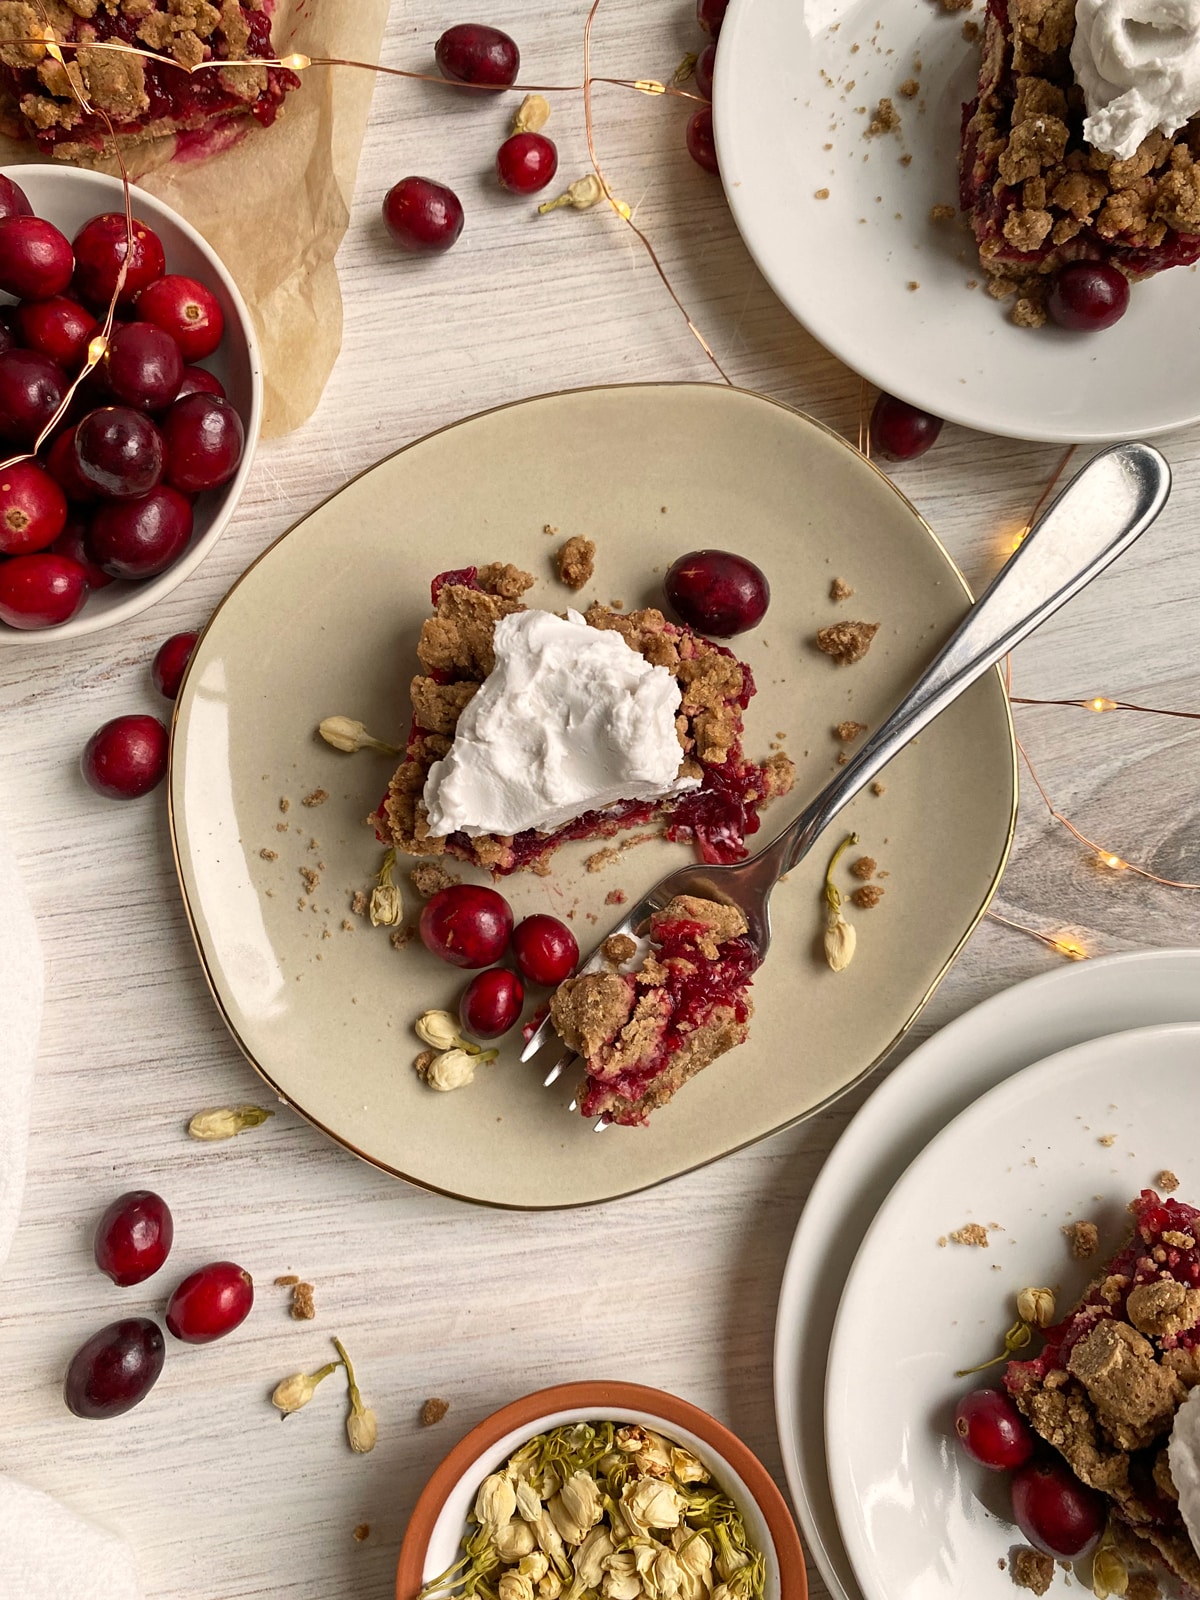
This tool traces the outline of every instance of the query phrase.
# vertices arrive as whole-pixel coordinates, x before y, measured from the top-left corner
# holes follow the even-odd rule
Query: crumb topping
[[[435,1425],[446,1416],[450,1408],[450,1403],[444,1399],[438,1398],[429,1398],[423,1403],[419,1416],[420,1423],[426,1427]]]
[[[851,743],[861,734],[867,731],[867,725],[856,721],[845,721],[835,726],[833,732],[836,739],[844,743]]]
[[[869,909],[877,906],[883,897],[885,892],[883,888],[875,884],[866,884],[854,890],[851,894],[850,899],[855,906],[864,909]]]
[[[1091,1258],[1098,1250],[1099,1236],[1097,1225],[1089,1221],[1078,1221],[1064,1226],[1062,1231],[1068,1238],[1072,1256],[1079,1261]]]
[[[409,880],[415,892],[421,900],[427,900],[440,891],[461,881],[459,875],[451,872],[437,862],[421,862],[410,871]]]
[[[590,581],[594,572],[596,546],[594,542],[579,535],[575,535],[567,540],[556,553],[556,563],[560,581],[571,590],[578,590]]]
[[[1028,1546],[1019,1546],[1012,1552],[1011,1573],[1014,1584],[1039,1596],[1046,1594],[1054,1578],[1055,1566],[1053,1558]]]
[[[636,939],[626,934],[616,934],[608,937],[601,946],[603,959],[615,967],[622,966],[636,955],[638,947]]]
[[[855,590],[840,577],[835,577],[831,582],[829,597],[834,603],[839,603],[853,596]]]
[[[952,1242],[976,1248],[989,1248],[989,1242],[986,1229],[978,1223],[969,1223],[957,1229],[950,1232],[948,1236]]]
[[[818,630],[815,643],[818,649],[832,658],[837,665],[850,665],[862,659],[867,653],[880,624],[860,621],[842,621]]]
[[[875,859],[869,856],[862,856],[852,863],[849,870],[851,875],[861,880],[867,880],[873,877],[877,870],[877,863]]]

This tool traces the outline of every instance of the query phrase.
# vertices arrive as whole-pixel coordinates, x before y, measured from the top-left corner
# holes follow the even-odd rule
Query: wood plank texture
[[[95,726],[124,710],[159,710],[147,666],[162,637],[198,624],[250,560],[317,501],[393,448],[475,410],[550,389],[642,379],[708,380],[712,372],[646,260],[611,216],[562,212],[541,221],[495,187],[490,166],[511,106],[467,104],[423,84],[379,82],[340,267],[345,300],[344,350],[315,419],[291,438],[263,447],[234,523],[204,566],[152,612],[89,640],[0,653],[0,807],[34,896],[48,958],[48,1000],[23,1222],[0,1282],[1,1463],[134,1541],[152,1600],[386,1598],[407,1513],[433,1464],[464,1429],[500,1403],[550,1381],[610,1375],[671,1388],[728,1421],[778,1474],[770,1369],[775,1301],[787,1247],[815,1172],[869,1087],[809,1124],[653,1192],[600,1209],[536,1217],[477,1210],[395,1184],[337,1149],[289,1113],[231,1145],[196,1146],[183,1129],[199,1106],[261,1097],[206,992],[180,906],[161,801],[115,807],[93,796],[77,774],[77,753]],[[600,147],[614,182],[648,228],[682,297],[735,381],[795,404],[849,435],[857,428],[859,381],[793,323],[752,267],[717,185],[683,150],[684,107],[608,89],[596,94]],[[1130,556],[1019,652],[1017,694],[1111,697],[1200,709],[1200,559],[1192,514],[1200,478],[1200,429],[1166,440],[1177,488],[1160,525]],[[168,1196],[178,1224],[172,1274],[229,1255],[255,1274],[260,1303],[241,1335],[207,1349],[174,1348],[153,1401],[116,1424],[83,1424],[65,1414],[58,1392],[66,1357],[87,1333],[123,1310],[156,1309],[159,1290],[114,1292],[90,1264],[90,1230],[113,1194],[143,1184]],[[1200,879],[1200,731],[1186,721],[1019,708],[1017,725],[1057,802],[1109,848],[1170,876]],[[1027,785],[1014,856],[995,907],[1016,920],[1073,932],[1091,951],[1200,943],[1200,899],[1106,872],[1054,825]],[[895,474],[974,583],[993,572],[1059,453],[949,428],[932,454]],[[597,29],[595,71],[663,78],[697,41],[688,0],[607,0]],[[365,1459],[347,1451],[332,1394],[283,1426],[265,1400],[278,1377],[325,1361],[332,1332],[345,1339],[380,1422],[380,1446]],[[445,260],[413,262],[390,250],[378,215],[383,192],[410,171],[451,182],[468,207],[463,241]],[[918,1039],[977,1000],[1058,960],[1031,939],[985,922],[914,1031]],[[578,77],[585,3],[511,0],[481,9],[520,38],[531,78],[562,82]],[[422,67],[441,28],[474,14],[466,0],[397,0],[385,46],[387,62]],[[560,96],[551,126],[567,182],[587,167],[580,101]],[[317,1320],[294,1324],[273,1277],[294,1270],[316,1284]],[[418,1426],[420,1403],[440,1394],[453,1408],[435,1429]]]

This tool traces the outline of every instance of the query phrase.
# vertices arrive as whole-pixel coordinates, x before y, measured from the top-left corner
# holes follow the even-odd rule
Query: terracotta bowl
[[[765,1600],[807,1600],[808,1588],[803,1553],[790,1511],[771,1477],[747,1446],[707,1413],[681,1399],[655,1389],[627,1383],[598,1381],[563,1385],[541,1390],[498,1410],[467,1434],[435,1469],[416,1504],[403,1541],[397,1571],[396,1600],[414,1600],[423,1584],[449,1568],[460,1554],[460,1542],[480,1483],[528,1439],[563,1423],[598,1420],[643,1424],[691,1451],[709,1468],[717,1484],[735,1501],[743,1515],[749,1540],[766,1555]]]

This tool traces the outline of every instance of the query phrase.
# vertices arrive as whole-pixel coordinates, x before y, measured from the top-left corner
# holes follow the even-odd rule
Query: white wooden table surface
[[[230,1145],[196,1146],[183,1132],[195,1108],[262,1096],[209,999],[184,920],[168,845],[163,797],[122,807],[95,798],[78,777],[77,754],[95,726],[124,710],[162,711],[146,669],[162,637],[198,625],[247,563],[308,508],[383,454],[449,421],[499,402],[570,386],[638,379],[708,380],[711,372],[647,261],[612,217],[565,212],[533,225],[526,205],[496,191],[488,169],[506,109],[463,105],[434,88],[385,80],[377,88],[341,270],[346,312],[342,354],[316,417],[294,436],[263,448],[233,525],[206,564],[163,604],[127,625],[74,644],[0,653],[0,808],[34,897],[48,961],[48,997],[23,1220],[0,1286],[0,1466],[129,1537],[139,1552],[147,1594],[159,1600],[230,1600],[243,1596],[378,1600],[389,1595],[406,1516],[430,1469],[461,1432],[497,1405],[548,1382],[604,1375],[662,1385],[714,1411],[779,1471],[770,1376],[775,1301],[787,1247],[815,1172],[869,1087],[808,1124],[650,1193],[597,1210],[531,1216],[474,1209],[411,1189],[354,1160],[289,1113]],[[685,301],[735,381],[797,405],[850,435],[856,429],[860,384],[789,319],[755,271],[730,221],[719,186],[683,150],[684,105],[598,91],[600,146],[616,187],[637,207]],[[1044,696],[1096,695],[1198,709],[1200,430],[1166,440],[1177,488],[1154,534],[1019,653],[1015,692]],[[174,1348],[152,1402],[111,1425],[75,1421],[59,1399],[64,1362],[84,1336],[123,1310],[156,1310],[158,1285],[117,1295],[90,1263],[91,1229],[109,1198],[136,1185],[163,1192],[177,1217],[176,1274],[221,1255],[245,1264],[260,1286],[255,1313],[238,1335],[205,1350]],[[1200,731],[1185,721],[1019,708],[1018,726],[1056,800],[1091,836],[1171,877],[1200,878]],[[1057,829],[1027,788],[1014,855],[995,909],[1044,929],[1070,928],[1091,951],[1200,943],[1200,898],[1107,873]],[[992,572],[1059,453],[1052,446],[1018,445],[948,427],[933,453],[895,474],[975,583]],[[518,36],[530,78],[563,82],[578,74],[585,0],[507,0],[501,9],[454,0],[396,0],[384,59],[421,67],[442,27],[482,11]],[[663,78],[697,41],[689,0],[606,0],[597,29],[595,71]],[[283,1427],[264,1399],[278,1377],[325,1361],[331,1333],[346,1340],[381,1428],[373,1456],[350,1454],[332,1395]],[[377,214],[386,188],[414,170],[452,183],[470,217],[460,247],[441,261],[412,263],[389,248]],[[979,929],[914,1032],[918,1039],[988,994],[1059,960],[1035,941],[989,922]],[[566,180],[586,170],[581,107],[574,98],[556,103],[552,127]],[[317,1320],[295,1324],[272,1278],[292,1270],[316,1283]],[[417,1425],[420,1402],[436,1394],[453,1406],[435,1429]]]

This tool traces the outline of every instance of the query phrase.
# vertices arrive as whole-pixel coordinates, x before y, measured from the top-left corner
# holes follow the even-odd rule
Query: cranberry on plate
[[[1106,1502],[1100,1494],[1084,1485],[1060,1457],[1046,1456],[1029,1461],[1014,1473],[1011,1484],[1012,1508],[1017,1525],[1032,1545],[1058,1560],[1072,1561],[1089,1553],[1099,1541],[1107,1521]]]
[[[579,947],[573,933],[562,921],[547,914],[535,914],[523,919],[516,927],[512,936],[513,953],[520,972],[530,982],[549,987],[557,986],[573,973],[579,957]]]
[[[401,180],[388,192],[383,203],[383,218],[393,241],[409,254],[438,254],[449,250],[457,242],[464,224],[463,207],[456,194],[449,188],[431,179],[411,175]]]
[[[77,562],[47,549],[0,561],[0,620],[15,628],[29,630],[57,626],[71,619],[83,605],[88,591],[85,568]]]
[[[92,788],[108,798],[127,800],[137,798],[149,792],[161,782],[167,771],[169,739],[166,727],[156,718],[147,715],[131,714],[112,719],[96,731],[87,742],[81,760],[82,775]],[[0,566],[0,582],[6,570]]]
[[[74,259],[70,243],[62,233],[48,221],[33,216],[9,215],[0,220],[0,289],[23,300],[42,300],[61,295],[71,281]]]
[[[139,317],[157,326],[171,336],[185,361],[197,362],[212,354],[221,342],[224,330],[224,316],[220,305],[212,291],[196,280],[182,275],[168,274],[143,289],[137,298],[136,310]]]
[[[497,967],[479,973],[469,982],[460,999],[459,1014],[463,1029],[480,1039],[497,1038],[510,1030],[519,1018],[524,1002],[524,987],[520,977],[507,969]]]
[[[499,89],[508,87],[517,79],[520,63],[520,53],[514,40],[501,30],[483,23],[462,23],[447,29],[437,40],[434,50],[435,58],[443,76],[465,84]]]
[[[554,143],[539,132],[523,131],[512,135],[500,146],[496,159],[496,169],[500,185],[513,193],[526,194],[538,192],[547,186],[554,178],[558,165],[557,151]]]
[[[249,1274],[233,1262],[220,1261],[206,1265],[192,1273],[179,1284],[168,1301],[166,1319],[168,1330],[177,1338],[186,1343],[199,1344],[211,1342],[232,1331],[246,1319],[253,1305],[253,1283]]]
[[[165,478],[171,486],[187,494],[193,494],[224,485],[234,476],[243,454],[244,430],[240,416],[228,401],[213,395],[195,393],[175,402],[161,421],[166,454]]]
[[[55,541],[66,525],[67,503],[62,490],[45,468],[31,460],[20,460],[0,472],[0,555],[19,555],[44,549]]]
[[[193,528],[192,506],[187,497],[167,484],[159,484],[145,496],[136,500],[113,501],[101,506],[93,517],[87,538],[87,545],[93,560],[112,577],[139,581],[157,575],[174,562],[189,542]]]
[[[1047,300],[1048,314],[1059,326],[1075,331],[1099,331],[1110,327],[1124,315],[1130,300],[1130,282],[1118,268],[1105,263],[1090,261],[1079,261],[1066,264],[1054,277]]]
[[[184,673],[198,637],[197,632],[183,632],[170,637],[161,645],[154,658],[151,669],[152,681],[160,693],[169,700],[176,700]]]
[[[963,1450],[972,1459],[990,1470],[1011,1470],[1023,1465],[1035,1453],[1035,1437],[1011,1398],[1001,1390],[981,1388],[969,1392],[959,1400],[955,1413],[955,1429]]]
[[[114,1321],[94,1334],[71,1358],[64,1384],[64,1401],[75,1416],[88,1419],[105,1419],[123,1414],[144,1399],[160,1376],[165,1358],[165,1340],[156,1323],[143,1316]]]
[[[419,921],[419,934],[427,949],[444,961],[463,968],[485,968],[496,962],[505,952],[513,927],[513,915],[508,902],[494,889],[459,883],[440,890],[425,903]]]
[[[168,1256],[173,1240],[173,1219],[168,1206],[160,1196],[149,1190],[134,1190],[121,1195],[107,1207],[98,1224],[94,1239],[94,1255],[97,1265],[117,1286],[126,1287],[141,1283],[158,1271]]]
[[[770,589],[764,573],[752,562],[731,552],[715,550],[701,550],[682,555],[668,570],[664,582],[666,597],[676,612],[687,625],[707,635],[724,638],[752,629],[760,623],[769,605]]]
[[[134,218],[132,229],[132,251],[128,250],[128,231],[125,213],[108,213],[91,218],[75,237],[75,284],[80,297],[96,310],[106,310],[116,286],[121,267],[129,253],[129,263],[118,303],[121,307],[130,305],[141,291],[165,273],[165,254],[160,239],[146,223]]]

